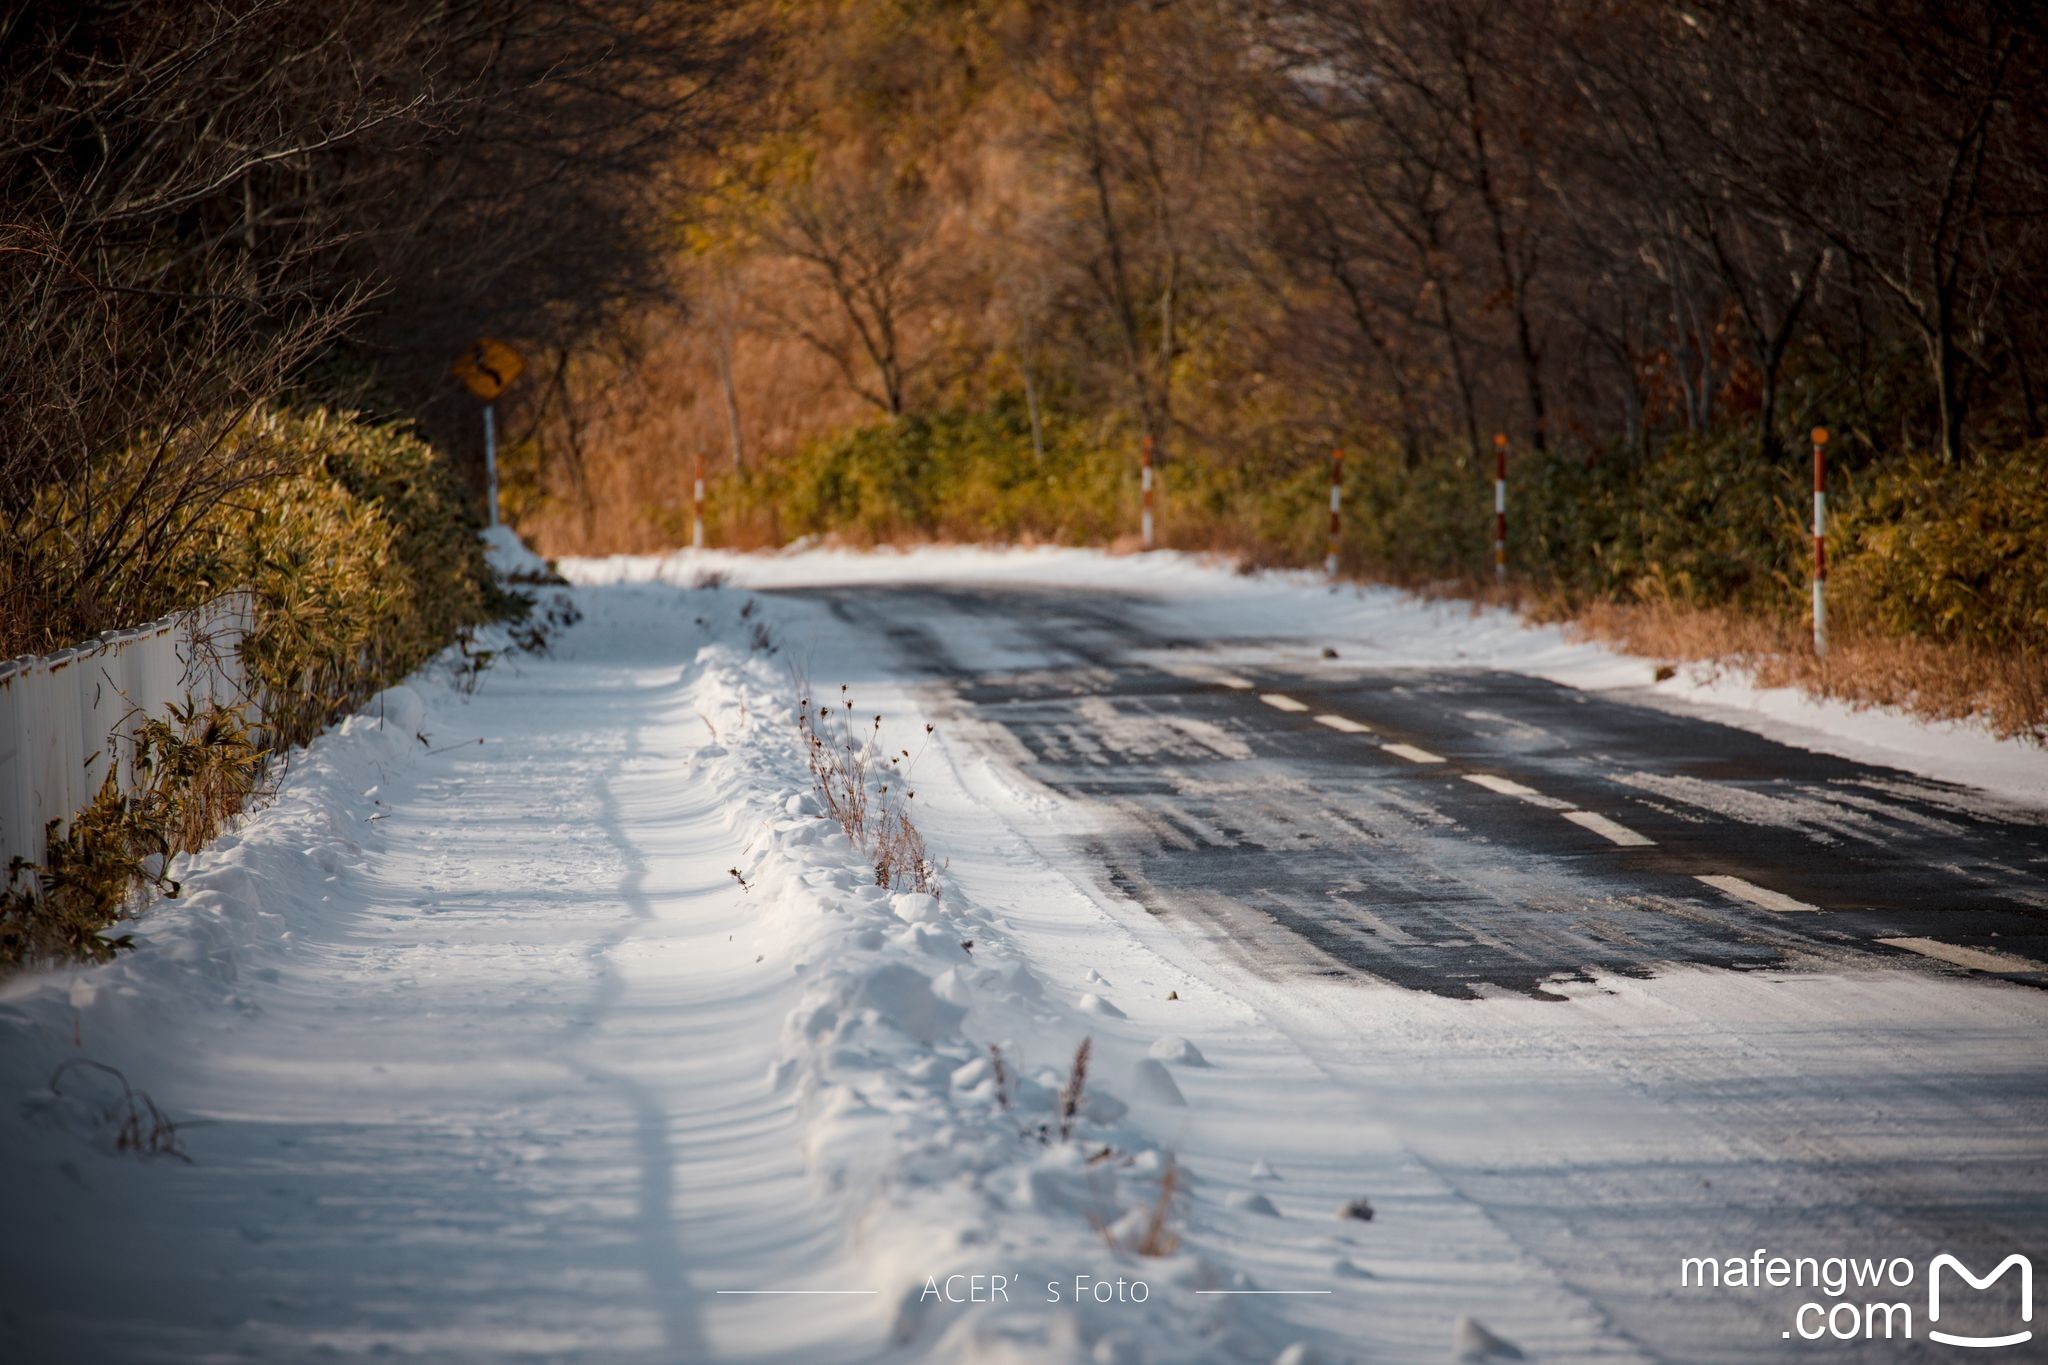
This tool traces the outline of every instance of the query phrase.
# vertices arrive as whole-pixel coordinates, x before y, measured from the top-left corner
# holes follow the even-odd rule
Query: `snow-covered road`
[[[1390,594],[1333,596],[1300,578],[1241,579],[1182,560],[935,553],[571,565],[587,617],[550,656],[501,664],[472,697],[427,676],[302,754],[276,803],[180,872],[191,894],[150,912],[124,961],[0,985],[0,1151],[17,1185],[0,1253],[0,1334],[35,1359],[344,1358],[682,1360],[1434,1360],[1487,1346],[1474,1317],[1534,1360],[1936,1359],[1925,1342],[1808,1342],[1788,1334],[1821,1288],[1684,1288],[1682,1258],[1903,1256],[1923,1278],[1876,1296],[1925,1308],[1928,1259],[2048,1252],[2048,993],[1882,941],[1923,938],[2027,968],[2040,921],[2042,753],[1890,718],[1846,716],[1699,676],[1675,679],[1652,713],[1647,664]],[[944,866],[942,901],[867,886],[857,853],[813,811],[787,710],[789,663],[911,744],[937,726],[913,773],[923,834]],[[188,1163],[111,1151],[108,1077],[51,1074],[72,1057],[112,1064],[175,1118]],[[1074,1143],[1038,1140],[1082,1038],[1094,1049]],[[2013,1307],[1996,1296],[1943,1303],[1942,1327],[1991,1331]],[[1169,1169],[1173,1255],[1132,1253]],[[1821,909],[1774,909],[1697,878],[1719,872]],[[1756,766],[1816,748],[1837,768],[1781,779]],[[1870,774],[1883,765],[1995,787],[1996,797]],[[1664,764],[1656,725],[1602,729],[1608,708],[1672,718]],[[1741,706],[1744,728],[1711,738],[1699,701]],[[739,581],[691,588],[708,561]]]

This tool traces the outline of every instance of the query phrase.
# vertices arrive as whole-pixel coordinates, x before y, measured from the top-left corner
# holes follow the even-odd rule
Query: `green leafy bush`
[[[1052,416],[1043,423],[1043,456],[1033,454],[1028,414],[1021,400],[1007,397],[986,408],[950,410],[857,428],[809,445],[770,468],[723,481],[710,501],[727,522],[769,526],[774,539],[831,534],[864,543],[923,538],[1088,543],[1111,539],[1136,518],[1138,466],[1128,454],[1109,453],[1095,431]]]

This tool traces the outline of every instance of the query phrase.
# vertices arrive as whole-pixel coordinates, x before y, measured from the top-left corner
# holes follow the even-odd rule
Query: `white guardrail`
[[[42,864],[52,821],[60,836],[72,818],[100,792],[111,766],[123,791],[134,789],[134,739],[146,719],[167,717],[172,706],[238,704],[246,699],[239,644],[253,627],[254,598],[247,592],[227,593],[198,608],[137,628],[105,632],[97,639],[44,656],[24,656],[0,662],[0,883],[10,888],[25,885],[33,874],[13,871],[17,859]]]

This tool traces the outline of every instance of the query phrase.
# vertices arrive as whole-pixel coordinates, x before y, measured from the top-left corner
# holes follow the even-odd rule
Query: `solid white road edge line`
[[[1699,875],[1696,879],[1729,895],[1764,909],[1780,912],[1817,912],[1820,908],[1791,897],[1756,885],[1741,878],[1728,875]]]
[[[1273,693],[1262,693],[1260,699],[1266,704],[1284,712],[1296,713],[1310,710],[1306,704],[1283,694]]]
[[[1927,938],[1907,937],[1878,938],[1879,943],[1974,970],[1990,972],[2040,972],[2048,969],[2048,965],[2018,955],[1995,950],[1949,944]]]
[[[1617,846],[1631,847],[1653,846],[1655,841],[1600,814],[1582,810],[1565,810],[1563,818],[1601,835]]]
[[[1318,723],[1343,733],[1356,734],[1368,734],[1372,732],[1369,727],[1346,717],[1333,714],[1318,714],[1313,719]]]
[[[1497,775],[1484,773],[1468,773],[1463,775],[1465,780],[1500,794],[1511,796],[1543,808],[1564,811],[1572,809],[1569,803],[1543,794],[1525,785]]]
[[[1410,745],[1398,743],[1390,743],[1383,746],[1385,751],[1417,764],[1437,764],[1445,761],[1441,756]]]

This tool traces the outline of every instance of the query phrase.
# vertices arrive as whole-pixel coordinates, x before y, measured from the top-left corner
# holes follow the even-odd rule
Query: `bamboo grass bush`
[[[144,725],[135,750],[136,790],[125,795],[110,783],[52,847],[29,892],[0,900],[0,968],[36,961],[107,958],[128,940],[105,935],[148,886],[175,895],[162,873],[171,856],[198,849],[240,809],[260,778],[264,755],[308,741],[335,718],[489,621],[524,615],[531,601],[500,587],[489,572],[478,535],[479,523],[460,484],[429,446],[405,428],[313,407],[263,410],[244,419],[230,437],[264,476],[204,507],[181,506],[176,489],[153,489],[140,475],[148,460],[113,461],[92,487],[49,491],[29,513],[53,523],[115,496],[158,501],[163,514],[139,521],[172,528],[170,544],[136,548],[134,563],[150,566],[147,575],[106,578],[116,590],[61,602],[55,626],[74,637],[195,606],[227,588],[247,588],[256,598],[256,624],[241,646],[246,683],[261,716],[253,725],[235,710],[184,710]],[[8,571],[57,585],[86,578],[85,566],[62,562],[62,546],[75,542],[45,526],[19,526],[9,540]]]

